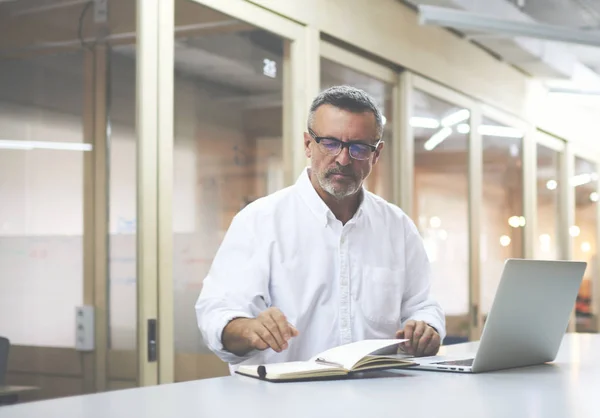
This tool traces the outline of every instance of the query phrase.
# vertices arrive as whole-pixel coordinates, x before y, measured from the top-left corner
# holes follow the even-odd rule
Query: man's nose
[[[342,166],[346,166],[350,164],[351,162],[351,158],[349,150],[349,147],[343,147],[340,153],[337,157],[336,160],[337,163]]]

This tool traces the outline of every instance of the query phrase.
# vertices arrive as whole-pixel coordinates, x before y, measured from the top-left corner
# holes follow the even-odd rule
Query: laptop
[[[419,365],[410,369],[470,373],[475,373],[542,364],[555,359],[567,327],[586,268],[586,262],[507,259],[505,263],[501,279],[474,358],[453,358],[444,356],[424,357],[418,359]]]

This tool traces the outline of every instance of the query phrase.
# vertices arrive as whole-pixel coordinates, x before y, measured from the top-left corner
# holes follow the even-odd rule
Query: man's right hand
[[[272,307],[262,312],[255,319],[242,318],[238,318],[229,322],[223,330],[222,341],[224,348],[228,351],[241,357],[254,349],[263,350],[270,348],[277,352],[282,352],[288,348],[288,342],[292,337],[296,337],[300,333],[293,325],[289,324],[284,314],[277,308]]]

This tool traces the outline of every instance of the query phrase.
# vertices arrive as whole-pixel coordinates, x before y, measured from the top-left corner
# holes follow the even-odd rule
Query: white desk
[[[243,418],[322,417],[367,418],[396,417],[418,418],[422,417],[499,418],[525,417],[530,418],[600,418],[600,335],[582,335],[566,335],[555,364],[473,375],[403,370],[391,373],[394,377],[302,383],[268,383],[240,376],[236,376],[45,401],[0,408],[0,418],[44,417],[69,418],[79,417],[92,418],[171,417],[180,418],[235,417]],[[448,347],[447,351],[457,352],[456,347]]]

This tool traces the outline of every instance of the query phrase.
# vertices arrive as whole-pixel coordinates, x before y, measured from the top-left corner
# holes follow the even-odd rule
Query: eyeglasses
[[[339,155],[343,148],[348,148],[350,156],[354,159],[359,160],[365,160],[370,158],[372,152],[375,152],[382,139],[379,139],[375,145],[359,142],[345,142],[335,138],[327,137],[319,137],[309,128],[308,132],[318,145],[322,152],[326,154],[326,155],[335,156]]]

